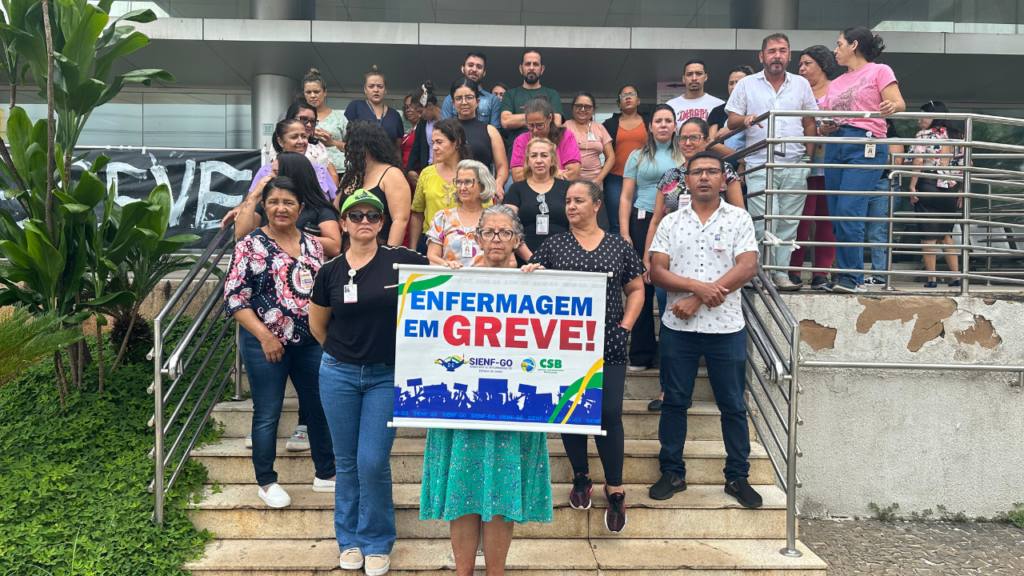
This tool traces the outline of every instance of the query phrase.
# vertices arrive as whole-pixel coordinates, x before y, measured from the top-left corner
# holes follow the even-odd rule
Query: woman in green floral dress
[[[512,539],[514,523],[552,522],[552,503],[547,439],[545,433],[498,431],[430,429],[427,436],[421,493],[420,519],[448,520],[458,576],[469,576],[473,574],[480,531],[482,526],[484,555],[488,576],[503,575],[507,553]],[[523,228],[514,211],[503,205],[495,205],[482,212],[476,235],[485,256],[480,267],[508,267],[513,253],[522,241]],[[474,175],[472,171],[462,170],[456,179],[467,179],[473,175],[481,189],[494,188],[494,179],[486,169]],[[462,267],[461,261],[457,259],[447,264],[451,268]]]

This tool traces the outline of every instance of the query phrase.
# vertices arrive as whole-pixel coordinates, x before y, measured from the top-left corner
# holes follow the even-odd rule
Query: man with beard
[[[696,117],[707,121],[711,111],[725,102],[704,92],[704,87],[708,77],[705,63],[697,58],[686,63],[682,79],[686,86],[686,91],[684,95],[671,99],[666,103],[675,110],[677,132],[681,127],[683,122],[690,118]]]
[[[509,133],[506,139],[507,151],[510,158],[514,141],[521,134],[527,132],[526,117],[524,110],[526,102],[535,97],[541,96],[548,99],[555,113],[554,124],[561,125],[564,117],[562,105],[559,94],[553,89],[541,86],[540,80],[545,70],[540,51],[536,49],[527,49],[523,55],[523,60],[519,68],[523,81],[523,85],[506,90],[501,102],[501,113],[500,118],[501,126]]]
[[[493,125],[497,129],[501,129],[501,99],[483,89],[482,80],[486,75],[486,55],[481,52],[469,52],[466,56],[461,71],[464,77],[474,80],[479,86],[478,103],[476,115],[476,119]],[[447,95],[444,100],[442,106],[441,119],[458,118],[451,95]]]
[[[767,135],[767,121],[755,123],[757,117],[770,110],[818,110],[812,89],[806,79],[786,71],[791,55],[788,37],[780,32],[764,37],[759,57],[764,70],[744,78],[737,83],[726,106],[729,116],[728,125],[730,129],[746,128],[746,144],[750,146],[765,139]],[[772,220],[771,232],[783,242],[771,248],[771,265],[787,266],[799,223],[795,220]],[[816,136],[815,117],[780,117],[775,120],[774,137]],[[805,190],[810,168],[774,168],[772,188],[776,190]],[[765,169],[748,172],[766,164],[768,151],[762,149],[746,157],[748,195],[765,190],[767,174]],[[790,144],[776,146],[775,163],[809,163],[814,150],[814,144]],[[795,216],[803,214],[805,194],[779,194],[772,197],[772,214]],[[762,241],[765,229],[765,220],[756,218],[765,214],[766,198],[762,195],[748,198],[748,210],[755,219],[757,241]],[[771,274],[774,283],[779,290],[799,290],[801,285],[792,283],[784,270],[772,270]]]

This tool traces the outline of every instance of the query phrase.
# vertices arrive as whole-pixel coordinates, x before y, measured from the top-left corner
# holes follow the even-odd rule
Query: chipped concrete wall
[[[1019,384],[1019,375],[1010,373],[805,369],[800,376],[805,391],[798,400],[804,425],[799,428],[798,439],[804,454],[797,467],[804,487],[799,491],[801,511],[810,516],[868,516],[868,502],[884,505],[898,503],[903,514],[944,505],[951,511],[989,517],[1024,500],[1024,391]],[[802,353],[807,360],[1024,365],[1024,301],[967,297],[797,295],[783,295],[802,328]]]

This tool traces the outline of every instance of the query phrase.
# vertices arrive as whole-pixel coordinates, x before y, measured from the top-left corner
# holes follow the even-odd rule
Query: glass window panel
[[[251,95],[226,95],[226,113],[227,137],[226,148],[233,148],[248,149],[252,147],[251,136]]]
[[[148,146],[164,147],[211,148],[217,149],[226,147],[226,132],[227,128],[226,115],[226,96],[221,94],[186,94],[144,93],[144,144]]]
[[[78,145],[87,146],[104,146],[108,145],[139,146],[143,145],[142,95],[138,93],[126,93],[122,92],[110,102],[94,110],[79,139]],[[26,87],[17,92],[17,105],[24,109],[29,118],[33,123],[46,117],[46,103]],[[7,111],[5,105],[4,116],[6,121]]]

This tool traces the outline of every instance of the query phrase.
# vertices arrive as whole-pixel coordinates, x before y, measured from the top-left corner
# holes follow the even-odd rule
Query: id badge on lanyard
[[[715,251],[721,252],[727,250],[726,241],[726,236],[721,226],[718,231],[714,236],[713,249]]]
[[[349,269],[348,273],[350,282],[343,287],[343,300],[345,304],[356,303],[358,302],[358,297],[357,286],[354,282],[354,277],[357,272],[353,269]]]
[[[469,258],[473,257],[473,246],[470,240],[464,237],[461,241],[461,258]]]
[[[313,284],[313,276],[309,269],[304,267],[300,267],[298,272],[299,288],[305,292],[309,292],[312,288]]]
[[[541,214],[536,217],[536,235],[549,235],[549,215],[545,214]]]

